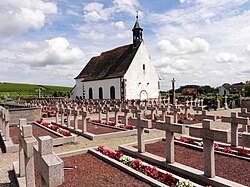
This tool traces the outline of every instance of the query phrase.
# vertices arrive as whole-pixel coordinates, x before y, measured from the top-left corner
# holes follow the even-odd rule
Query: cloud
[[[45,23],[45,21],[46,15],[51,14],[55,14],[57,11],[57,7],[54,3],[44,2],[40,0],[28,0],[18,1],[10,0],[0,1],[1,10],[0,8],[0,37],[4,38],[19,35],[25,32],[29,29],[39,29],[43,27]]]
[[[221,63],[236,63],[243,62],[246,60],[244,59],[245,58],[239,57],[235,54],[226,52],[222,52],[218,54],[215,58],[216,62]]]
[[[158,42],[158,47],[162,53],[170,55],[181,55],[186,54],[199,53],[208,52],[210,44],[204,39],[198,38],[194,38],[192,41],[184,38],[180,38],[178,39],[177,40],[175,45],[174,45],[168,40],[162,40]]]
[[[124,29],[125,27],[124,22],[122,21],[118,21],[116,22],[112,22],[111,25],[117,27],[119,29]]]
[[[113,0],[112,5],[109,7],[104,7],[104,4],[97,2],[90,3],[85,5],[84,8],[84,18],[86,22],[93,22],[102,21],[106,21],[110,19],[112,15],[123,12],[128,13],[131,15],[135,15],[137,8],[139,5],[138,1],[136,0],[128,0],[130,1],[124,0]]]
[[[36,42],[25,42],[18,44],[13,44],[8,47],[2,54],[7,54],[6,56],[1,54],[0,58],[2,61],[6,61],[13,64],[22,64],[26,65],[30,67],[43,67],[59,65],[72,65],[78,63],[82,61],[84,57],[84,53],[77,47],[71,47],[67,39],[60,37],[54,38],[49,40]],[[16,45],[16,48],[10,49],[12,45]]]

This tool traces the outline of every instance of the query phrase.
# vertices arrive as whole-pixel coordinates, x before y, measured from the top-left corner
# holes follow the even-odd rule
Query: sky
[[[206,85],[217,87],[225,83],[230,83],[244,82],[250,79],[250,0],[138,0],[30,0],[1,0],[0,5],[0,82],[13,82],[68,86],[73,87],[75,83],[74,79],[93,56],[101,55],[100,53],[132,42],[132,31],[135,21],[136,11],[139,11],[139,21],[143,29],[143,38],[158,74],[161,79],[161,90],[168,90],[171,86],[171,79],[175,78],[177,87],[189,84]]]

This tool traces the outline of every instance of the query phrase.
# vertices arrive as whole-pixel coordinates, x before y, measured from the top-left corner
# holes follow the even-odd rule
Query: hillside
[[[7,83],[3,82],[5,83],[0,83],[0,99],[13,98],[11,99],[26,98],[31,98],[38,97],[38,91],[40,87],[41,98],[42,97],[46,97],[53,96],[57,97],[62,96],[67,96],[69,93],[71,89],[71,87],[54,86],[42,85],[25,84],[15,83]]]

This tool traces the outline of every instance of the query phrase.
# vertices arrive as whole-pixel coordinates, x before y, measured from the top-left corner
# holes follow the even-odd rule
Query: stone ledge
[[[229,186],[238,187],[244,187],[244,185],[219,177],[212,178],[208,178],[204,176],[204,172],[178,163],[168,164],[166,163],[164,158],[162,157],[157,156],[150,153],[144,152],[146,153],[139,153],[138,150],[126,144],[127,145],[121,145],[119,146],[119,150],[123,151],[124,153],[147,161],[148,162],[164,167],[166,167],[177,174],[183,175],[189,179],[198,183],[202,184],[206,183],[212,185],[212,186],[225,187],[231,187]],[[134,144],[137,145],[136,141]]]

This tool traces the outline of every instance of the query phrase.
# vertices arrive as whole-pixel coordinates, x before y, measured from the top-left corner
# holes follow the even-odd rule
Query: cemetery
[[[250,98],[250,81],[231,84],[227,83],[215,88],[209,86],[187,85],[176,88],[176,83],[188,72],[192,79],[191,84],[200,81],[204,70],[210,73],[208,81],[224,76],[221,69],[212,72],[213,63],[208,67],[203,62],[208,57],[198,54],[202,52],[209,53],[209,42],[197,36],[191,40],[179,37],[175,43],[169,40],[173,35],[165,36],[161,33],[170,28],[162,28],[156,33],[157,42],[155,51],[167,53],[162,58],[155,59],[159,72],[176,77],[166,82],[166,76],[160,77],[156,69],[143,39],[143,29],[139,22],[139,12],[137,11],[135,23],[132,29],[132,43],[101,52],[99,55],[91,57],[80,72],[74,78],[75,84],[72,88],[59,86],[1,83],[0,96],[0,186],[40,187],[117,186],[192,187],[245,187],[250,185]],[[44,53],[50,52],[45,58],[39,54],[26,56],[20,51],[10,57],[4,56],[4,63],[18,55],[20,63],[25,59],[33,61],[42,58],[37,64],[27,63],[24,69],[37,70],[43,68],[44,74],[38,74],[52,83],[60,80],[52,80],[54,76],[64,81],[74,74],[72,67],[77,64],[69,59],[77,55],[76,62],[85,61],[87,55],[94,55],[99,50],[90,45],[86,45],[86,54],[62,37],[57,37],[34,45],[30,42],[25,42],[12,48],[26,47],[22,51],[31,51],[44,47]],[[87,40],[89,36],[105,38],[107,42],[93,42],[99,45],[110,42],[115,38],[125,39],[123,34],[117,32],[126,31],[123,21],[109,23],[110,37],[101,34],[102,28],[99,33],[95,32],[97,21],[113,19],[115,13],[135,12],[137,1],[112,1],[113,8],[97,2],[92,4],[82,3],[85,22],[89,21],[90,29],[80,28],[73,21],[71,27],[82,32],[79,36]],[[77,17],[80,13],[72,9],[52,7],[53,2],[38,0],[36,6],[36,12],[42,20],[58,11],[62,15]],[[182,8],[167,15],[161,16],[155,13],[145,22],[162,22],[166,18],[170,23],[173,15],[183,11],[187,7],[198,2],[183,0],[179,2]],[[240,58],[236,54],[222,53],[214,60],[220,63],[234,64],[238,62],[246,62],[247,58]],[[199,56],[200,65],[187,67],[191,56]],[[204,24],[212,23],[213,12],[200,17],[208,17]],[[161,83],[170,85],[171,89],[167,91],[161,91]],[[34,17],[28,8],[22,7],[21,11]],[[54,15],[50,26],[46,25],[48,31],[58,17]],[[173,24],[181,26],[182,18]],[[249,44],[243,53],[250,52]],[[54,72],[47,76],[47,68]],[[111,27],[116,29],[116,35],[111,32]],[[249,73],[249,70],[242,70],[242,74]],[[227,78],[236,78],[228,73]],[[6,65],[6,71],[13,67]],[[72,71],[66,75],[66,68]],[[40,29],[35,26],[34,33]],[[199,2],[199,8],[205,2]],[[15,15],[13,10],[7,13]],[[57,61],[60,53],[63,57]],[[40,5],[47,13],[40,10]],[[29,28],[22,28],[29,33]],[[175,69],[173,64],[181,67]],[[197,72],[191,72],[193,67]],[[45,25],[41,23],[31,25]],[[191,81],[188,79],[180,83]],[[34,76],[28,75],[33,80]],[[61,34],[68,36],[66,32]]]

